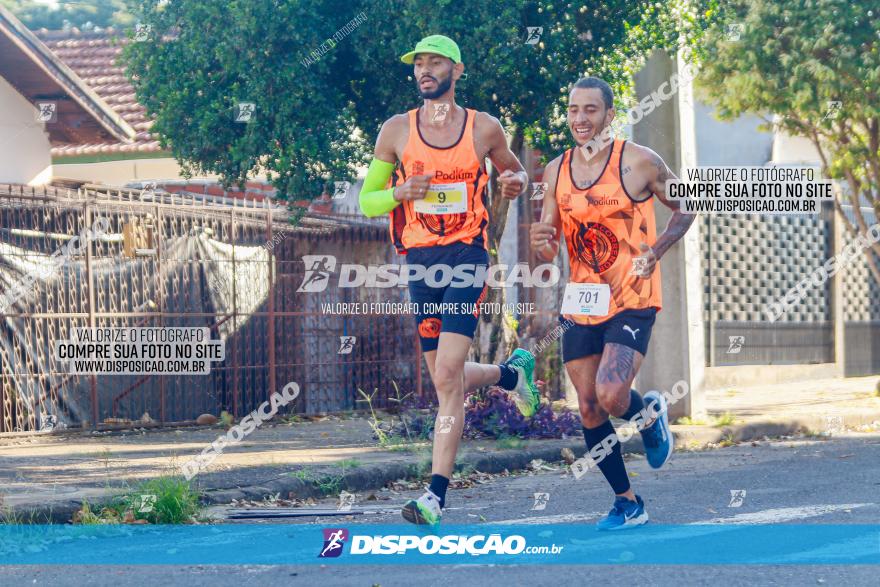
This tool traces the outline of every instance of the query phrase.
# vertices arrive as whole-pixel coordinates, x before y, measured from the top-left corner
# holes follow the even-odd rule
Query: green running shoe
[[[438,525],[441,519],[442,514],[438,498],[431,491],[427,491],[417,500],[409,500],[402,508],[402,516],[408,521],[414,524],[423,525]]]
[[[532,417],[540,406],[540,393],[534,381],[535,358],[533,354],[526,350],[518,348],[513,353],[504,363],[518,372],[518,379],[516,387],[512,390],[515,394],[517,407],[525,417]]]

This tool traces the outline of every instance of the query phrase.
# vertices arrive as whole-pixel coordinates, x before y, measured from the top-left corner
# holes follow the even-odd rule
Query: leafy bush
[[[506,391],[497,387],[491,387],[469,395],[466,399],[464,437],[469,438],[479,438],[483,437],[498,438],[516,437],[521,438],[561,438],[563,434],[567,436],[577,436],[581,430],[581,422],[579,416],[572,411],[556,415],[548,404],[543,404],[532,418],[525,418],[519,411],[515,403]],[[405,416],[410,434],[426,437],[433,429],[436,416],[436,408],[429,411],[422,410],[418,414]]]
[[[465,425],[463,435],[467,438],[562,438],[563,434],[574,437],[581,433],[581,422],[577,413],[569,411],[557,415],[548,404],[542,404],[532,418],[524,418],[507,391],[493,386],[468,395],[465,404]],[[375,412],[372,412],[371,424],[375,436],[384,447],[401,444],[398,440],[410,443],[427,440],[434,427],[437,409],[436,399],[420,398],[408,393],[401,402],[397,416],[386,422],[379,421]],[[360,392],[369,404],[372,397]]]
[[[543,403],[532,418],[525,418],[519,411],[515,403],[506,391],[497,387],[491,387],[467,396],[465,407],[465,436],[472,438],[483,436],[495,437],[516,436],[523,438],[561,438],[563,434],[573,437],[581,432],[581,422],[579,416],[572,411],[556,415],[549,405]]]

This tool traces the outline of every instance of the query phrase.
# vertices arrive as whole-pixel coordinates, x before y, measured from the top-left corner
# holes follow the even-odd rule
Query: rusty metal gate
[[[308,414],[364,408],[356,402],[358,387],[370,392],[377,388],[376,405],[385,406],[396,382],[402,390],[422,395],[422,372],[418,344],[410,316],[335,315],[321,311],[321,302],[367,301],[371,294],[363,288],[341,290],[329,287],[318,295],[297,295],[305,273],[302,254],[318,251],[391,255],[384,228],[363,220],[307,217],[293,228],[284,209],[255,201],[234,201],[84,186],[76,190],[0,185],[0,283],[6,300],[0,337],[0,433],[36,431],[60,423],[72,428],[140,427],[192,420],[202,413],[243,415],[258,406],[289,381],[297,381],[303,392],[289,411]],[[75,375],[65,371],[52,352],[57,341],[67,340],[73,327],[206,326],[225,343],[225,361],[214,364],[209,375]],[[107,223],[107,231],[96,238],[83,239],[56,263],[58,251],[99,221]],[[350,354],[339,354],[340,336],[354,335],[358,341]],[[382,301],[405,300],[406,292],[395,290],[384,292]]]

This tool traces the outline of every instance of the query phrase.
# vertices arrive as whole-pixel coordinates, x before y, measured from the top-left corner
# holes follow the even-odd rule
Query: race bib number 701
[[[610,288],[608,284],[594,284],[570,283],[566,285],[562,306],[562,314],[604,316],[608,315],[610,302]]]

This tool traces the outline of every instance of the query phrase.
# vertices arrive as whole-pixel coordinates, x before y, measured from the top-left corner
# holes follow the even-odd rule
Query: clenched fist
[[[542,250],[546,253],[545,247],[550,245],[555,257],[556,249],[551,244],[556,235],[556,228],[550,223],[537,222],[530,225],[530,243],[532,248],[537,252],[541,252]]]
[[[394,199],[398,201],[411,200],[417,200],[424,199],[431,180],[434,176],[434,173],[412,176],[404,183],[395,187],[393,193]]]
[[[502,196],[507,199],[514,199],[520,195],[525,188],[527,179],[526,173],[522,171],[518,172],[514,172],[508,169],[501,173],[498,178],[501,189]]]

